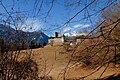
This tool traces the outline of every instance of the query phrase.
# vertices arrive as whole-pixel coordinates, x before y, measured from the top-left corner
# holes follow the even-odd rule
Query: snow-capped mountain
[[[72,36],[76,36],[87,35],[87,33],[81,33],[77,31],[73,31],[73,32],[63,34],[66,36],[70,36],[68,37]]]
[[[34,42],[35,45],[39,44],[37,45],[43,45],[48,43],[48,36],[46,35],[42,32],[25,32],[21,30],[16,30],[12,28],[11,27],[6,25],[5,27],[3,24],[0,24],[0,39],[3,39],[7,46],[10,46],[10,44],[16,44],[17,46],[17,42],[20,43],[21,41],[22,45],[24,42],[24,45],[28,45],[28,46],[32,43],[30,42]]]

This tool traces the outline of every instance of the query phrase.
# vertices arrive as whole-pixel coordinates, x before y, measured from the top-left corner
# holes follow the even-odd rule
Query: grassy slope
[[[52,47],[49,45],[45,46],[44,48],[40,48],[36,49],[33,50],[34,58],[39,65],[38,64],[39,70],[39,75],[43,75],[44,73],[47,74],[49,73],[49,75],[53,77],[53,78],[57,78],[57,77],[62,70],[63,70],[67,63],[69,59],[69,54],[59,54],[60,48],[60,46],[56,46]],[[80,77],[88,74],[94,70],[90,69],[85,69],[84,67],[84,69],[80,67],[76,67],[71,70],[70,71],[68,74],[68,78]],[[104,76],[110,75],[116,73],[120,73],[120,68],[114,68],[112,64],[110,66],[103,75]],[[87,78],[89,80],[89,79],[93,79],[98,78],[104,69],[104,67],[102,68],[96,73]],[[49,72],[50,70],[50,73]]]

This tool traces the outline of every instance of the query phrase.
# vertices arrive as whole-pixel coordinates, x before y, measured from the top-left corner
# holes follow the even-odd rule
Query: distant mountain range
[[[44,34],[44,33],[40,31],[41,32],[25,32],[21,30],[16,30],[7,25],[0,24],[0,39],[3,39],[7,46],[7,47],[13,45],[13,44],[18,46],[21,45],[22,46],[23,45],[28,46],[32,44],[33,45],[37,45],[42,46],[46,44],[48,44],[48,36]]]

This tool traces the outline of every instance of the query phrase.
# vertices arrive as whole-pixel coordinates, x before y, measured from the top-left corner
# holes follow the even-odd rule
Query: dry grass
[[[43,48],[33,49],[33,53],[34,57],[33,57],[36,62],[37,62],[38,66],[38,72],[39,76],[52,76],[53,79],[57,80],[61,80],[63,79],[59,77],[62,77],[64,69],[66,66],[68,62],[71,57],[70,55],[71,53],[69,52],[65,54],[61,54],[59,53],[62,46],[63,45],[53,46],[48,45]],[[65,77],[69,78],[80,77],[87,75],[96,69],[87,68],[89,67],[85,68],[81,67],[81,66],[78,62],[78,66],[77,64],[73,65],[73,67],[67,72],[67,76]],[[104,73],[102,77],[105,76],[113,74],[118,73],[120,72],[120,68],[116,68],[112,66],[114,65],[110,64],[109,69],[108,67],[105,73]],[[88,79],[86,80],[98,78],[105,68],[105,66],[103,66],[103,67],[94,74],[93,74],[85,79]],[[74,62],[70,63],[70,65],[74,64],[72,63]],[[83,47],[81,48],[79,49],[81,49],[85,48]]]

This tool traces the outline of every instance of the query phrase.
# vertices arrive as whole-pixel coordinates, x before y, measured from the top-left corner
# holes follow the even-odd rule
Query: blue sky
[[[100,13],[96,13],[104,7],[108,5],[109,5],[107,1],[109,0],[96,0],[99,2],[96,2],[87,8],[87,10],[84,10],[78,15],[68,24],[64,25],[65,21],[66,22],[79,11],[83,9],[86,5],[92,1],[94,0],[81,0],[81,3],[74,6],[72,6],[72,3],[79,0],[55,0],[55,1],[49,15],[45,18],[46,14],[46,13],[50,8],[51,4],[50,3],[51,0],[44,0],[42,7],[39,12],[40,3],[42,2],[38,2],[43,0],[2,0],[2,2],[6,8],[8,12],[10,12],[12,16],[12,17],[17,16],[23,17],[22,18],[22,23],[20,22],[16,23],[19,25],[19,28],[25,31],[40,31],[40,30],[47,34],[49,36],[53,36],[55,31],[61,32],[61,33],[65,34],[69,32],[78,31],[83,32],[85,28],[86,29],[91,30],[92,28],[98,20],[100,15]],[[6,20],[8,16],[8,15],[3,7],[3,6],[0,5],[0,18]],[[83,19],[86,17],[88,17],[88,15],[92,15],[93,13],[94,15],[89,18]],[[35,1],[37,1],[38,4],[35,4]],[[18,12],[16,15],[15,12]],[[110,1],[114,1],[116,0],[112,0]],[[69,6],[67,5],[70,4]],[[96,14],[94,14],[95,12]],[[69,4],[66,4],[67,3]]]

